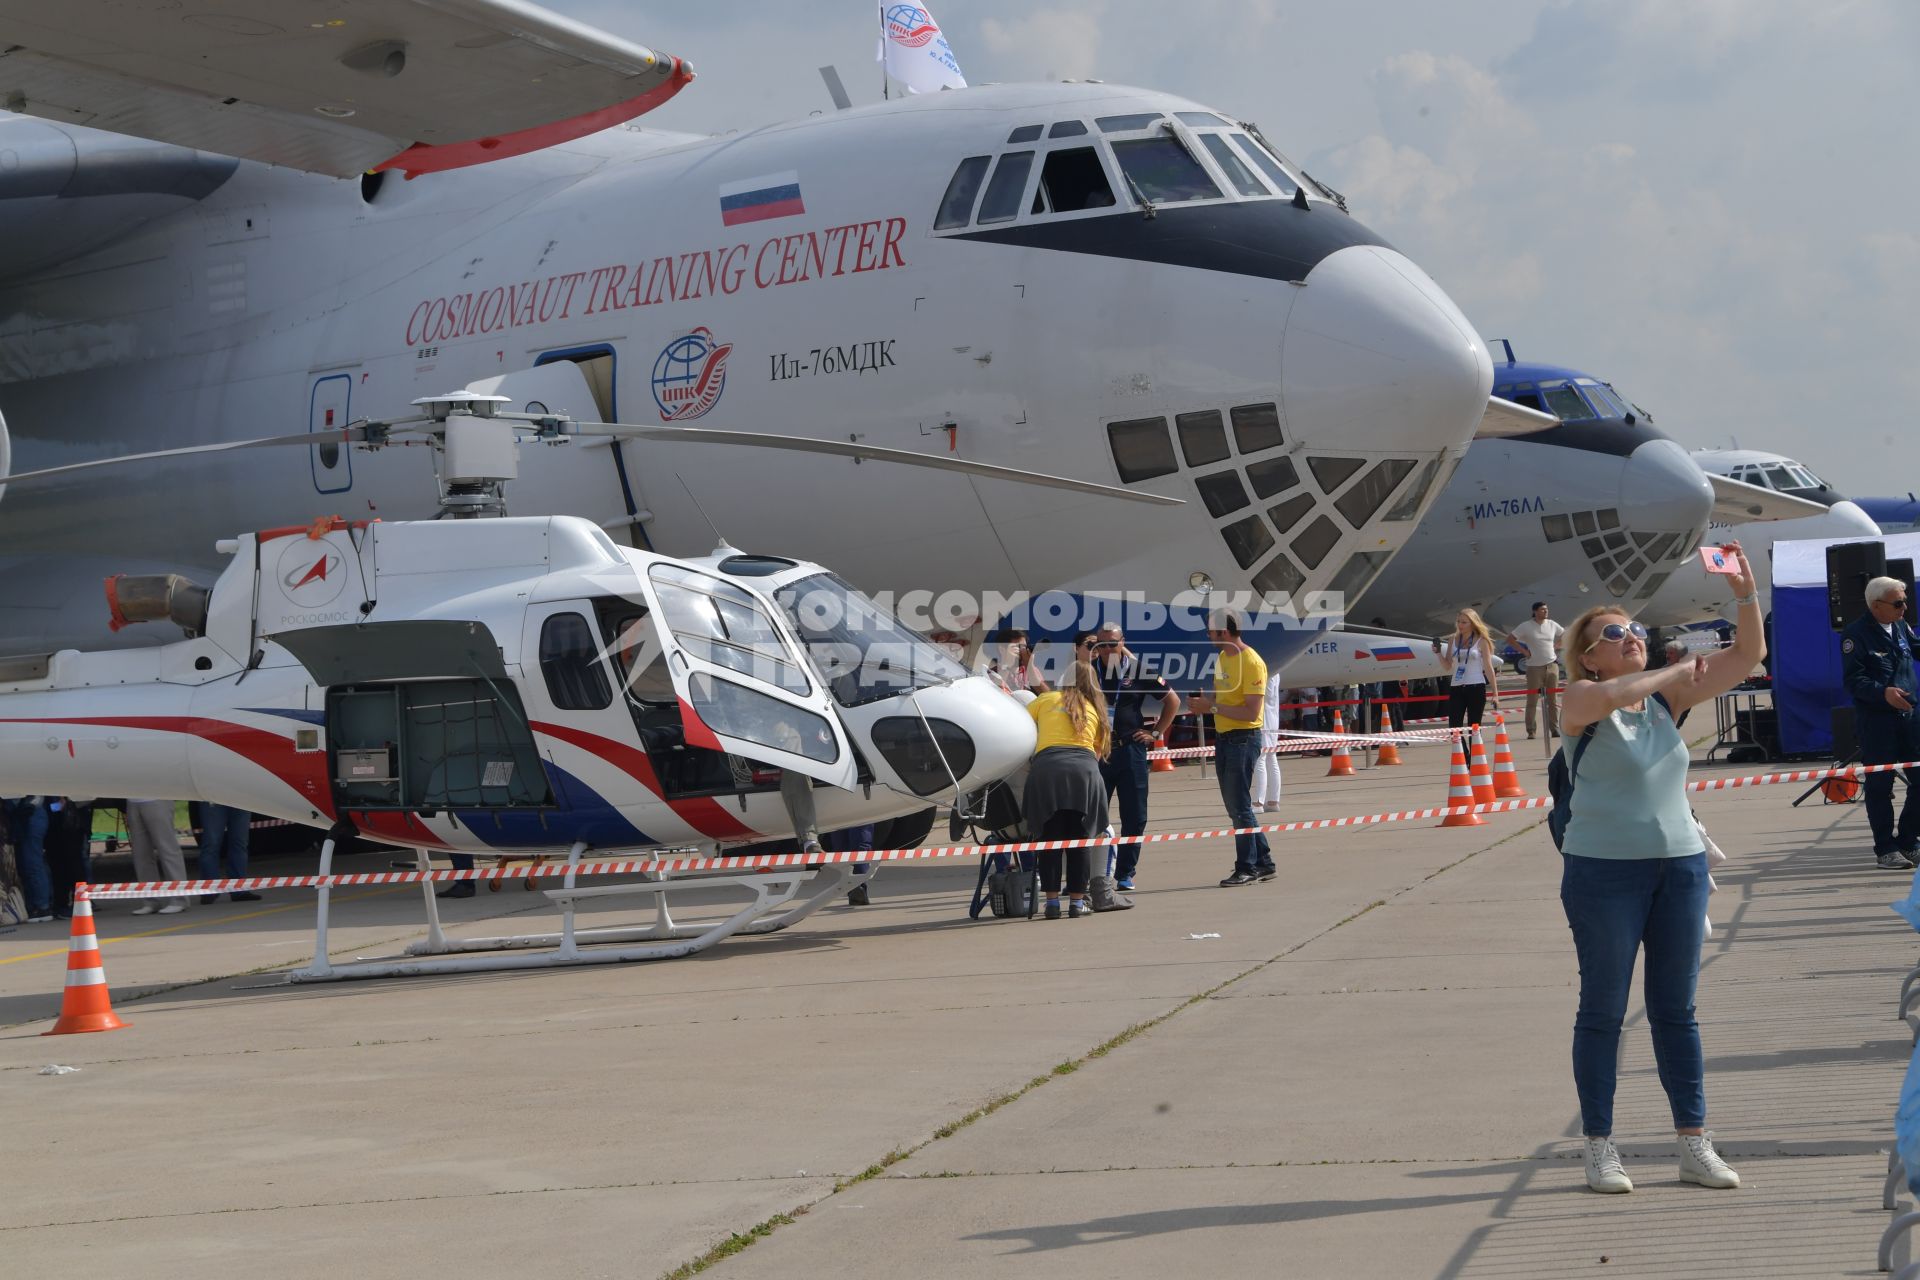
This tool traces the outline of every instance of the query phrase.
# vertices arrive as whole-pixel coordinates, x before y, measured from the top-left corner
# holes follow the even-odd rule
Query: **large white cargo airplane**
[[[1163,601],[1202,581],[1216,590],[1359,593],[1407,538],[1485,417],[1502,415],[1484,345],[1438,286],[1245,125],[1181,98],[1096,84],[1013,85],[928,95],[715,138],[615,127],[690,79],[684,63],[504,0],[358,0],[319,8],[292,0],[207,0],[186,17],[164,0],[0,1],[0,101],[17,116],[0,121],[0,393],[16,471],[310,429],[313,447],[167,457],[15,487],[0,500],[0,652],[106,641],[98,582],[107,572],[217,572],[213,543],[234,529],[346,518],[431,516],[431,450],[346,450],[326,433],[474,382],[579,419],[753,431],[998,465],[1080,482],[1072,489],[679,438],[533,451],[513,492],[513,514],[575,513],[669,555],[730,542],[831,563],[866,588],[1136,590]],[[1086,491],[1098,485],[1184,501],[1157,507]]]
[[[1768,507],[1797,501],[1797,510],[1782,513],[1782,518],[1749,520],[1741,509],[1716,510],[1708,541],[1739,540],[1756,563],[1770,561],[1776,540],[1877,538],[1883,531],[1871,515],[1794,459],[1761,450],[1695,450],[1690,456],[1718,484],[1741,483],[1763,492]],[[1733,621],[1734,615],[1724,588],[1699,572],[1677,573],[1655,593],[1639,616],[1650,626],[1671,626],[1718,620]],[[1771,574],[1762,574],[1759,584],[1763,611],[1770,611]]]

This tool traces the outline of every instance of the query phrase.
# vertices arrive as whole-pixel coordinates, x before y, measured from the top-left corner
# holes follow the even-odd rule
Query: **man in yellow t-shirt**
[[[1251,795],[1254,773],[1261,749],[1260,734],[1263,720],[1267,671],[1264,661],[1242,638],[1239,618],[1233,611],[1221,609],[1210,615],[1208,637],[1219,652],[1214,696],[1196,695],[1190,704],[1195,712],[1212,712],[1216,734],[1215,761],[1219,787],[1232,827],[1242,830],[1258,826]],[[1265,834],[1257,832],[1235,836],[1236,856],[1233,872],[1219,883],[1224,887],[1235,887],[1278,876]]]

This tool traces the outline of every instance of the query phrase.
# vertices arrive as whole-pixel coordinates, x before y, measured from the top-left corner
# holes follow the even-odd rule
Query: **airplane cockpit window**
[[[816,667],[841,706],[855,706],[955,682],[969,674],[941,648],[912,631],[862,593],[832,573],[821,573],[799,581],[777,592],[777,602],[804,643]]]
[[[1291,199],[1298,189],[1298,184],[1274,157],[1247,135],[1239,133],[1230,135],[1234,144],[1273,184],[1279,195]]]
[[[1545,411],[1564,421],[1572,421],[1594,418],[1595,414],[1572,386],[1563,381],[1555,383],[1541,383],[1541,390],[1545,404]]]
[[[1116,158],[1140,198],[1159,205],[1222,198],[1222,193],[1203,167],[1178,139],[1169,136],[1117,141],[1113,146]]]
[[[1013,220],[1019,212],[1021,199],[1034,156],[1033,151],[1017,151],[1002,155],[990,179],[977,216],[977,222],[982,225]]]
[[[988,156],[974,156],[963,159],[953,176],[943,197],[935,223],[935,230],[941,230],[965,227],[970,222],[975,200],[990,161]]]
[[[1047,138],[1052,139],[1067,137],[1083,136],[1089,133],[1085,123],[1079,120],[1063,120],[1053,124],[1048,131]]]
[[[1115,198],[1097,151],[1092,146],[1055,150],[1048,155],[1036,195],[1035,211],[1070,212],[1114,206]]]
[[[1766,466],[1767,487],[1779,490],[1787,490],[1799,487],[1786,466],[1774,464]]]
[[[1628,411],[1625,405],[1609,387],[1598,383],[1581,383],[1581,389],[1601,416],[1613,418],[1624,418]]]
[[[1096,118],[1096,124],[1103,133],[1130,132],[1142,130],[1150,127],[1162,118],[1160,114],[1152,112]]]
[[[1222,135],[1215,133],[1199,134],[1203,144],[1230,181],[1242,196],[1265,196],[1269,194],[1266,189],[1247,167],[1233,152]]]
[[[810,693],[811,686],[794,655],[756,598],[743,588],[714,577],[669,565],[655,565],[649,573],[668,627],[678,645],[697,658],[800,694]]]
[[[1020,126],[1011,131],[1007,139],[1008,144],[1030,143],[1037,140],[1041,137],[1042,126],[1036,124]]]
[[[1788,467],[1789,474],[1795,479],[1795,488],[1802,488],[1815,489],[1823,487],[1823,483],[1817,476],[1798,464],[1793,464]]]
[[[1175,112],[1176,118],[1183,123],[1195,127],[1226,127],[1230,123],[1213,113],[1194,111],[1192,112]]]

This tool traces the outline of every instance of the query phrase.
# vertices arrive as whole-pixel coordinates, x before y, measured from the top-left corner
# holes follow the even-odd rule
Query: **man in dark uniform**
[[[1893,577],[1875,577],[1866,586],[1867,613],[1847,627],[1842,637],[1843,679],[1856,707],[1856,730],[1862,761],[1868,765],[1920,760],[1920,725],[1914,716],[1920,697],[1916,682],[1915,658],[1920,642],[1904,618],[1907,601],[1907,586]],[[1865,802],[1879,868],[1910,871],[1920,847],[1920,770],[1907,769],[1907,797],[1896,829],[1892,801],[1893,771],[1870,773],[1864,779]]]
[[[1109,623],[1094,636],[1095,665],[1112,718],[1110,755],[1100,765],[1110,796],[1119,798],[1121,839],[1134,836],[1134,840],[1117,844],[1116,880],[1120,891],[1132,890],[1142,846],[1138,840],[1147,825],[1150,767],[1147,754],[1156,739],[1163,741],[1180,707],[1180,699],[1161,677],[1142,672],[1139,659],[1126,648],[1122,629]],[[1147,721],[1148,702],[1154,703],[1155,720]]]

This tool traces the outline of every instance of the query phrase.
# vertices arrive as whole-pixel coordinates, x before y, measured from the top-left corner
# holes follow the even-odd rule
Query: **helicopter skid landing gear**
[[[429,936],[405,949],[408,959],[360,959],[336,965],[327,958],[329,890],[321,887],[316,926],[316,949],[312,965],[288,974],[288,982],[301,983],[440,973],[543,968],[675,958],[699,952],[736,933],[768,933],[802,919],[858,879],[841,867],[795,907],[790,905],[818,874],[816,868],[648,881],[579,888],[576,871],[587,846],[578,843],[569,853],[563,887],[543,892],[562,912],[561,932],[466,939],[449,938],[442,929],[431,882],[423,882]],[[581,900],[623,897],[652,897],[656,915],[652,924],[637,928],[577,929],[575,914]],[[720,920],[681,925],[672,919],[668,897],[696,892],[730,894],[743,889],[751,895],[746,904]],[[323,844],[320,875],[330,874],[334,841]],[[418,862],[425,868],[428,854],[421,849]],[[640,942],[639,947],[606,944]]]

